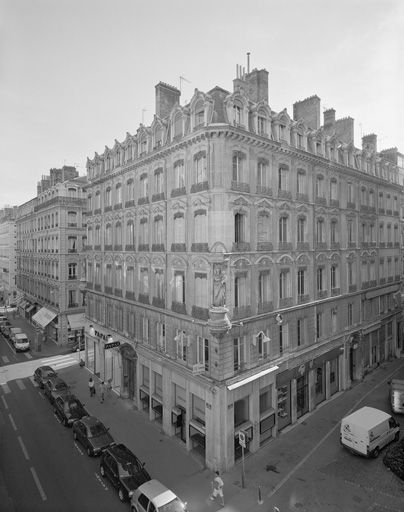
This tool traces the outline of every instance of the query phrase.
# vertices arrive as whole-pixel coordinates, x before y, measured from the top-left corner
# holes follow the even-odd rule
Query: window
[[[244,348],[243,339],[239,337],[233,339],[233,355],[234,367],[234,371],[237,371],[241,369],[242,365],[244,362]]]
[[[174,186],[176,189],[185,187],[185,176],[184,161],[180,160],[174,163]]]
[[[234,303],[235,307],[242,307],[247,305],[247,277],[245,273],[241,274],[237,274],[234,279]]]
[[[69,236],[68,239],[68,252],[71,253],[76,253],[77,251],[77,237],[75,236]]]
[[[157,147],[161,146],[163,138],[163,131],[161,126],[159,125],[157,126],[156,126],[154,134],[154,147]]]
[[[77,264],[75,263],[69,263],[68,266],[68,276],[69,280],[77,279]]]
[[[257,186],[262,187],[267,187],[268,185],[268,161],[263,159],[260,159],[257,164]]]
[[[316,338],[318,339],[322,337],[323,333],[323,314],[322,312],[318,312],[316,315]]]
[[[353,305],[354,304],[350,303],[347,306],[347,320],[348,326],[352,326],[353,324]]]
[[[234,103],[233,108],[233,116],[234,124],[237,125],[241,125],[242,123],[242,108],[240,104],[236,103]]]
[[[338,284],[338,269],[337,265],[332,265],[330,271],[330,277],[331,285],[331,289],[335,289],[339,287]]]
[[[238,243],[245,242],[245,215],[242,213],[236,213],[234,218],[235,220],[235,243]]]
[[[147,342],[149,341],[149,320],[146,316],[142,316],[142,339]]]
[[[257,126],[258,134],[261,135],[266,136],[268,132],[267,127],[267,120],[264,113],[258,113],[257,120]]]
[[[148,268],[143,267],[141,268],[140,269],[140,293],[147,295],[149,292],[149,275]]]
[[[325,288],[324,269],[323,267],[318,267],[317,270],[316,274],[317,278],[317,291],[323,291]]]
[[[101,208],[101,196],[100,191],[97,191],[95,195],[95,201],[94,208],[98,210],[99,209]]]
[[[338,243],[338,225],[336,220],[332,220],[330,226],[330,231],[331,243],[334,244]]]
[[[298,296],[302,296],[305,295],[306,290],[305,289],[305,282],[306,270],[304,269],[299,269],[297,275],[297,280]]]
[[[148,243],[148,222],[146,218],[142,218],[140,221],[139,240],[139,244],[142,245],[147,245]]]
[[[323,243],[324,241],[324,220],[322,219],[318,219],[316,225],[316,239],[317,243]]]
[[[265,271],[261,271],[258,278],[258,301],[260,304],[267,303],[271,301],[271,287],[270,274],[269,270]]]
[[[379,241],[380,243],[384,243],[384,226],[382,222],[379,226]]]
[[[126,276],[125,281],[126,291],[129,292],[134,292],[134,267],[132,266],[130,266],[126,268]]]
[[[206,181],[207,180],[207,176],[206,171],[207,173],[206,162],[206,152],[204,151],[200,151],[200,152],[196,154],[194,158],[195,174],[195,183],[202,183]]]
[[[108,187],[107,188],[105,191],[105,198],[104,196],[105,202],[105,207],[110,207],[112,204],[112,200],[111,189],[112,188]]]
[[[140,178],[140,197],[144,197],[143,198],[148,196],[148,178],[147,174],[143,174]]]
[[[374,192],[373,190],[369,190],[369,206],[373,208],[375,205]]]
[[[297,175],[297,194],[305,194],[306,192],[306,175],[305,171],[301,170],[298,170]]]
[[[68,307],[77,307],[76,296],[76,290],[68,290]]]
[[[92,197],[93,196],[89,195],[87,197],[87,210],[91,212],[93,208],[93,204]],[[53,221],[52,223],[52,228],[53,226]],[[53,213],[52,216],[53,218]]]
[[[279,274],[279,298],[282,299],[287,298],[291,296],[290,283],[290,274],[289,269],[282,269]]]
[[[282,355],[288,347],[289,343],[288,330],[288,325],[286,324],[281,324],[283,325],[279,325],[279,351],[280,355]]]
[[[349,182],[347,184],[347,202],[350,203],[355,203],[354,188],[353,184]]]
[[[194,214],[194,237],[195,243],[207,243],[208,241],[207,219],[206,210],[197,210]]]
[[[115,266],[115,276],[114,274],[115,279],[115,283],[114,285],[116,289],[121,290],[122,290],[123,284],[123,274],[122,267],[120,264],[116,263]]]
[[[288,188],[289,182],[288,184],[289,178],[289,170],[287,166],[283,165],[282,164],[279,168],[278,173],[278,190],[287,191],[289,187]]]
[[[355,237],[354,224],[352,219],[348,219],[347,222],[347,223],[348,243],[351,244],[355,242]]]
[[[305,241],[305,233],[306,219],[303,217],[299,217],[297,221],[297,242],[300,243],[304,243]]]
[[[174,271],[174,281],[173,298],[174,302],[181,303],[185,303],[185,275],[183,271]]]
[[[174,216],[174,243],[184,243],[185,241],[185,221],[184,214],[181,212],[177,212]]]
[[[135,229],[133,220],[129,220],[127,223],[126,234],[126,240],[128,245],[134,246],[135,244]]]
[[[348,279],[348,286],[354,285],[355,283],[355,269],[354,262],[350,261],[348,261],[348,273],[347,271]]]
[[[122,190],[121,183],[119,183],[116,185],[115,194],[115,204],[121,204],[122,202]]]
[[[155,192],[156,194],[160,194],[163,193],[163,174],[162,169],[157,169],[154,174],[154,178],[155,184],[154,182]]]
[[[196,306],[204,308],[208,308],[208,294],[207,275],[203,273],[195,273],[195,295],[194,302]]]
[[[297,320],[297,346],[299,347],[305,344],[305,320],[302,318]]]
[[[176,344],[176,348],[177,358],[181,360],[186,362],[187,360],[187,339],[186,332],[182,330],[177,329],[175,338]]]
[[[195,109],[195,128],[204,124],[204,105],[202,101],[200,101],[196,104]]]
[[[286,216],[281,216],[279,220],[279,242],[282,243],[287,243],[288,239],[288,217]]]
[[[367,205],[367,192],[365,187],[362,187],[361,190],[361,205]]]
[[[270,218],[268,213],[266,212],[259,212],[258,216],[257,229],[257,241],[260,242],[268,242],[270,239]]]
[[[238,182],[243,182],[243,162],[245,157],[243,153],[239,152],[234,152],[233,154],[232,167],[232,180]]]
[[[154,219],[154,242],[155,244],[160,245],[164,244],[164,233],[163,218],[160,214],[160,216],[156,216]]]
[[[162,269],[155,269],[155,294],[156,298],[160,299],[164,299],[165,297],[164,273]]]
[[[77,212],[71,211],[69,211],[68,214],[68,227],[76,227],[77,225]]]
[[[325,197],[324,194],[324,181],[323,176],[319,175],[316,179],[316,197],[322,198]]]
[[[269,357],[269,338],[265,333],[261,332],[257,335],[256,340],[258,356],[259,359],[264,359],[268,357]]]
[[[157,348],[162,351],[166,353],[166,328],[165,323],[161,322],[157,322]]]
[[[114,232],[115,237],[114,244],[117,245],[122,245],[122,227],[121,222],[117,222],[115,226],[115,234]]]
[[[338,200],[338,185],[336,180],[334,179],[332,179],[330,183],[330,199],[336,201],[334,200]]]
[[[203,364],[205,368],[205,372],[209,370],[209,339],[198,336],[197,337],[197,363],[202,365]]]

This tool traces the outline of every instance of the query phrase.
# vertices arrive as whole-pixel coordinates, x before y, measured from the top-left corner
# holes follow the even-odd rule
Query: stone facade
[[[400,294],[402,260],[401,213],[403,168],[380,153],[365,138],[363,149],[354,148],[352,119],[335,120],[335,111],[326,111],[325,128],[320,125],[320,99],[315,96],[294,104],[294,119],[284,110],[277,114],[268,106],[267,71],[257,70],[235,78],[233,93],[217,87],[206,93],[196,90],[189,104],[181,107],[176,89],[161,83],[156,87],[156,114],[150,127],[141,126],[136,133],[87,161],[87,314],[90,325],[86,340],[86,365],[147,414],[150,420],[160,422],[165,433],[179,438],[190,449],[201,454],[209,468],[229,469],[241,453],[238,435],[243,430],[247,438],[246,450],[255,451],[284,428],[334,394],[346,388],[388,357],[396,356],[402,347]]]

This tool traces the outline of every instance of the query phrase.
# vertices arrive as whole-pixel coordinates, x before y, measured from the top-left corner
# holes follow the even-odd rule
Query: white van
[[[399,440],[400,431],[400,427],[393,417],[386,413],[377,409],[370,407],[363,407],[343,419],[341,423],[340,438],[341,443],[348,449],[353,452],[368,457],[377,457],[382,448],[391,442]]]
[[[30,343],[28,338],[25,333],[18,333],[13,335],[12,340],[16,352],[21,351],[26,351],[30,349]]]

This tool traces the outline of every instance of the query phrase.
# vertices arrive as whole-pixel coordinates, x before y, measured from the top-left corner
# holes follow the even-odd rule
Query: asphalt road
[[[99,459],[88,457],[80,445],[76,444],[72,436],[72,431],[60,424],[54,415],[52,407],[30,378],[9,381],[7,393],[1,392],[0,403],[0,412],[2,416],[0,444],[0,469],[13,507],[10,512],[56,512],[91,512],[129,510],[129,505],[120,503],[114,489],[99,475]]]
[[[11,341],[6,338],[0,333],[0,366],[21,362],[27,361],[33,358],[33,357],[30,351],[24,352],[15,352]]]

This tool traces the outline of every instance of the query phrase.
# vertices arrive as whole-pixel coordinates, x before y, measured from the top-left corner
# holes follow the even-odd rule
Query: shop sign
[[[239,443],[242,447],[246,448],[246,436],[245,432],[241,431],[240,431],[238,435],[239,439]]]
[[[104,345],[104,349],[108,349],[113,348],[119,346],[120,346],[120,341],[116,341],[114,342],[107,343]]]

